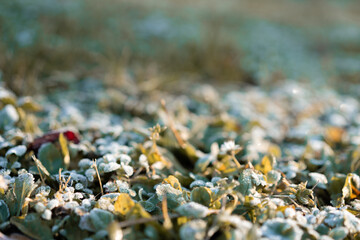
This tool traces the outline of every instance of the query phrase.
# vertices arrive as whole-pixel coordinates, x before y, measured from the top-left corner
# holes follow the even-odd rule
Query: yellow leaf
[[[294,210],[295,210],[295,206],[294,205],[290,205],[288,206],[281,206],[277,207],[276,212],[283,212],[281,213],[285,214],[286,209],[290,208]]]
[[[353,175],[352,173],[349,173],[346,178],[344,186],[342,190],[343,198],[348,198],[353,199],[357,198],[358,195],[359,197],[360,191],[353,185],[352,181]]]
[[[186,217],[184,216],[180,216],[182,217],[178,217],[177,220],[177,224],[180,226],[184,224],[190,220]]]
[[[171,175],[169,177],[164,179],[163,182],[163,183],[167,183],[171,185],[174,188],[181,191],[182,190],[181,185],[179,181],[175,176]]]
[[[115,210],[115,212],[119,213],[123,215],[125,215],[133,208],[135,204],[133,200],[131,198],[127,193],[120,193],[120,194],[115,202],[114,206]]]
[[[150,165],[154,164],[156,162],[161,161],[160,155],[158,153],[154,152],[153,152],[147,155],[147,157],[148,161]]]
[[[150,212],[149,214],[147,211],[140,205],[142,204],[136,203],[132,203],[134,204],[130,211],[126,214],[126,218],[129,219],[147,218],[151,218]]]
[[[62,134],[64,133],[60,133],[59,136],[59,140],[62,152],[64,158],[64,162],[67,167],[70,163],[70,156],[69,151],[67,145],[67,141],[64,135]]]
[[[281,156],[281,150],[279,146],[275,144],[271,144],[268,149],[269,154],[270,154],[278,158],[282,157]]]
[[[345,130],[341,128],[332,126],[329,126],[325,131],[325,139],[332,143],[338,143],[342,141],[343,136],[345,132]]]
[[[257,164],[255,167],[256,170],[260,171],[265,174],[266,174],[273,169],[273,165],[275,164],[275,157],[266,155],[267,156],[264,156],[260,164]]]

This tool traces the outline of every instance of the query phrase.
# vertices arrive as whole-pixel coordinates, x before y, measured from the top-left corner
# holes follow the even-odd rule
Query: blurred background
[[[360,95],[360,2],[349,0],[336,1],[328,0],[229,0],[225,1],[205,0],[188,1],[140,0],[0,0],[0,67],[1,79],[7,86],[20,95],[31,95],[69,89],[76,85],[80,80],[89,79],[101,82],[106,87],[122,88],[128,80],[133,84],[148,84],[148,88],[160,88],[177,92],[195,82],[211,84],[215,86],[234,85],[240,88],[246,86],[259,86],[265,89],[292,80],[307,82],[316,86],[329,86],[343,92]]]

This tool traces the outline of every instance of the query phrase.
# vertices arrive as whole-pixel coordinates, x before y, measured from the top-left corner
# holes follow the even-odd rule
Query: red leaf
[[[58,140],[60,133],[63,133],[64,135],[67,139],[69,141],[76,143],[76,144],[80,142],[80,138],[79,133],[76,132],[71,130],[58,130],[60,131],[56,131],[50,132],[42,136],[37,138],[31,143],[30,143],[28,147],[29,149],[37,151],[43,143],[54,142],[58,141]]]

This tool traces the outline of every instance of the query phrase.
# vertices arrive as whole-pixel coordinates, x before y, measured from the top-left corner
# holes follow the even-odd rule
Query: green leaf
[[[34,213],[30,213],[25,217],[11,217],[10,222],[16,226],[20,231],[34,239],[39,240],[48,240],[53,239],[52,233],[50,228],[46,223],[46,222],[41,219],[39,215]]]
[[[108,211],[97,208],[94,208],[94,209],[89,212],[91,213],[81,216],[79,226],[81,229],[90,231],[95,232],[102,230],[107,228],[110,223],[114,220],[114,215]]]
[[[39,150],[38,157],[41,162],[48,171],[50,174],[54,174],[58,173],[59,169],[60,168],[64,168],[65,166],[64,164],[62,155],[60,151],[56,148],[54,144],[50,143],[46,143],[41,146]]]
[[[163,199],[163,196],[166,195],[168,206],[170,209],[174,209],[186,201],[184,199],[182,196],[182,191],[178,190],[174,188],[169,184],[160,184],[156,186],[156,193],[159,200],[160,201],[164,200]]]
[[[266,177],[267,182],[270,184],[276,184],[280,181],[281,177],[281,173],[275,170],[270,170],[272,171],[267,172]]]
[[[10,216],[9,208],[8,207],[4,200],[0,200],[0,224],[5,222],[6,221],[7,221]]]
[[[25,199],[30,196],[31,192],[35,189],[37,185],[34,183],[34,179],[32,174],[28,173],[25,173],[18,176],[15,180],[14,186],[11,192],[10,190],[6,200],[10,210],[11,216],[19,216],[22,209],[26,206],[26,202]]]
[[[264,177],[261,173],[258,173],[251,169],[246,169],[240,172],[239,179],[238,179],[240,183],[239,187],[237,187],[240,193],[242,193],[244,195],[248,195],[254,192],[257,186],[265,186],[266,184]]]
[[[210,189],[206,187],[195,187],[191,192],[191,193],[190,197],[192,201],[196,202],[208,207],[210,204],[212,199],[211,198],[211,193],[212,193]]]
[[[329,236],[333,238],[335,240],[341,240],[345,239],[348,234],[348,232],[349,232],[347,228],[343,227],[338,227],[333,229],[329,232]]]
[[[65,223],[64,225],[64,229],[65,231],[61,233],[67,238],[65,239],[72,240],[85,239],[90,234],[86,231],[82,231],[79,227],[79,224],[80,218],[77,214],[73,213],[71,214],[70,214],[68,219]]]

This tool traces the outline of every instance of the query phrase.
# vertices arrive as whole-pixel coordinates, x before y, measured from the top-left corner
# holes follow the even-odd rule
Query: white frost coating
[[[51,220],[52,216],[52,212],[48,209],[46,209],[41,216],[42,216],[43,219],[47,220]]]
[[[206,222],[203,220],[194,220],[189,222],[188,222],[181,227],[180,232],[180,236],[181,240],[201,240],[205,238],[206,230]]]

